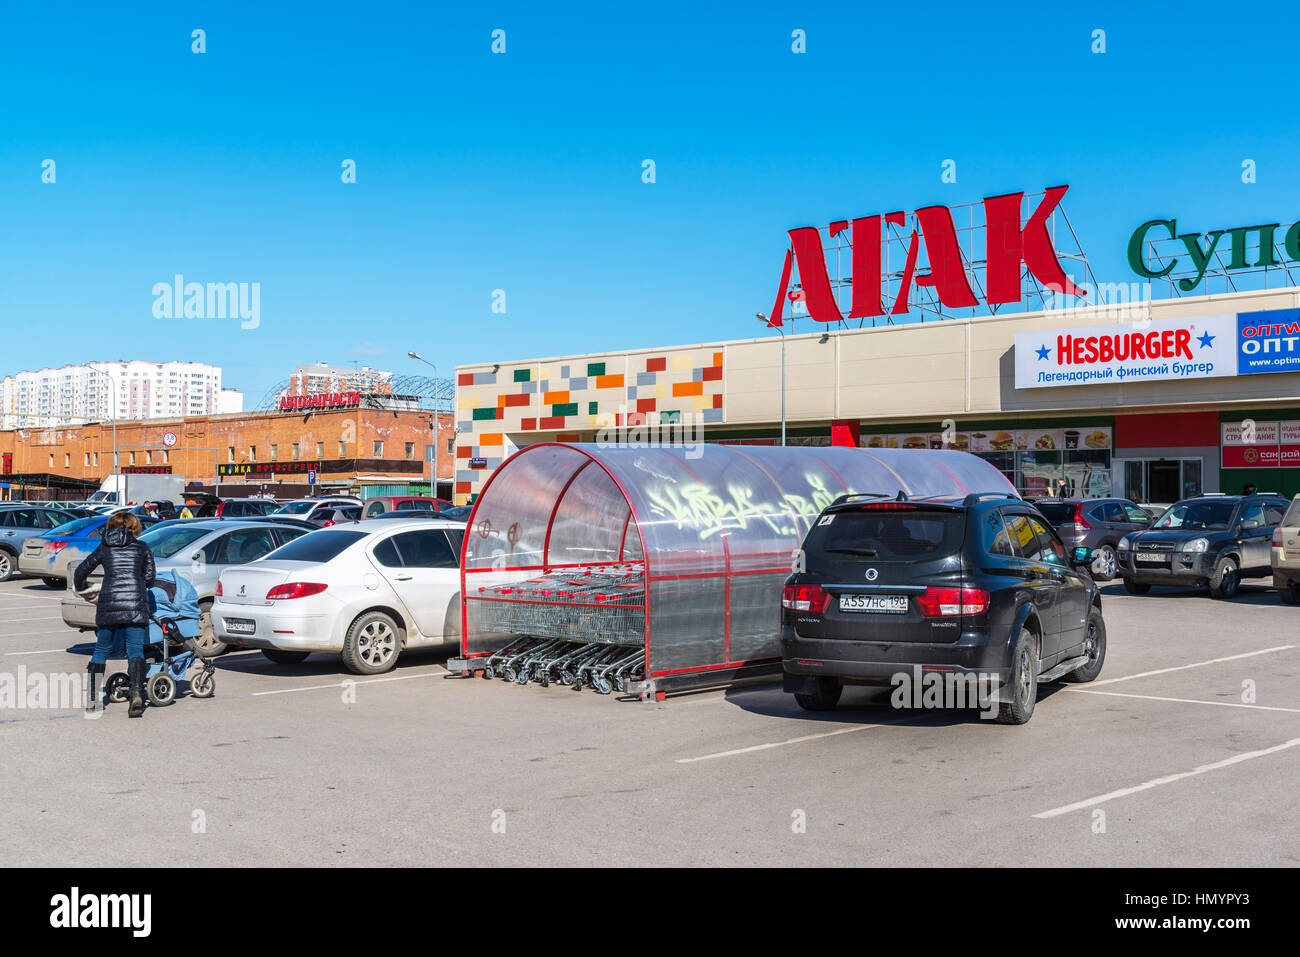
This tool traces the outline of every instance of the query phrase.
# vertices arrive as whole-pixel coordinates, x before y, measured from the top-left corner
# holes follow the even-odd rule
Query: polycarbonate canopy
[[[795,553],[816,516],[837,497],[848,492],[960,497],[971,492],[1016,494],[1000,471],[976,456],[960,451],[703,445],[699,447],[631,448],[549,443],[523,448],[499,467],[478,498],[467,529],[463,594],[467,596],[464,649],[468,655],[496,651],[509,636],[477,628],[473,597],[482,586],[524,580],[543,571],[645,562],[647,674],[652,677],[740,665],[779,658],[780,592]]]

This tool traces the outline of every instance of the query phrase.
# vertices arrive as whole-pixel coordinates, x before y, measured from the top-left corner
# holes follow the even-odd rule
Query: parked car
[[[1290,604],[1300,604],[1300,494],[1296,494],[1278,526],[1274,531],[1271,543],[1271,565],[1274,583],[1283,602]]]
[[[260,516],[251,516],[239,519],[240,521],[263,522],[288,525],[310,531],[316,530],[318,526],[308,521],[287,515],[271,514]]]
[[[427,520],[363,522],[326,528],[290,543],[251,566],[227,569],[221,574],[212,611],[213,628],[219,639],[258,647],[269,660],[282,664],[301,662],[314,652],[339,653],[350,672],[373,675],[392,669],[404,648],[435,645],[456,640],[460,633],[459,557],[465,527],[451,521]]]
[[[473,505],[466,505],[462,506],[456,506],[446,509],[439,513],[440,517],[454,520],[462,522],[466,522],[473,509]]]
[[[68,519],[62,510],[42,506],[5,503],[0,506],[0,582],[6,581],[19,571],[19,558],[28,539],[43,536],[48,532],[67,523]]]
[[[205,655],[214,656],[226,651],[227,644],[214,636],[210,613],[217,582],[222,571],[230,567],[255,561],[307,533],[304,529],[273,523],[220,520],[182,520],[161,524],[141,534],[140,540],[150,548],[158,570],[170,569],[189,580],[198,593],[201,612],[199,647]],[[84,631],[94,630],[95,606],[79,594],[69,591],[62,600],[62,617],[66,624]]]
[[[93,516],[67,522],[36,537],[27,538],[17,564],[22,573],[40,577],[49,588],[64,589],[72,568],[97,547],[108,518],[104,516]],[[140,516],[142,526],[145,530],[157,524],[159,520],[146,516]]]
[[[1124,535],[1148,527],[1153,518],[1135,502],[1120,498],[1101,498],[1089,499],[1067,498],[1063,499],[1040,499],[1034,503],[1041,514],[1051,522],[1067,549],[1086,547],[1097,552],[1091,569],[1094,579],[1104,582],[1115,578],[1117,573],[1117,543]]]
[[[280,504],[273,499],[241,498],[205,502],[183,507],[188,509],[193,517],[200,518],[218,517],[223,518],[243,518],[273,514],[280,508]]]
[[[323,528],[346,522],[358,522],[361,518],[361,507],[354,505],[345,505],[343,506],[329,506],[313,511],[307,521],[315,526]]]
[[[382,496],[367,498],[364,502],[363,518],[370,518],[389,511],[419,509],[438,512],[452,505],[449,501],[426,496]]]
[[[806,711],[832,710],[846,684],[889,684],[896,674],[920,668],[990,677],[999,687],[998,721],[1023,725],[1033,714],[1039,684],[1059,679],[1074,682],[1094,681],[1105,663],[1106,635],[1099,591],[1086,567],[1094,558],[1085,547],[1070,553],[1047,520],[1030,504],[1010,496],[973,494],[962,498],[933,498],[893,501],[880,496],[842,495],[821,513],[803,542],[803,569],[788,577],[782,596],[782,646],[784,687]]]
[[[362,503],[358,499],[347,497],[327,497],[318,499],[302,499],[287,503],[279,507],[273,514],[290,516],[310,521],[316,520],[316,512],[327,509],[334,509],[342,507],[360,507]]]
[[[1231,599],[1237,592],[1242,578],[1271,575],[1270,550],[1273,533],[1287,510],[1287,501],[1278,495],[1256,494],[1247,496],[1205,495],[1182,500],[1169,507],[1147,530],[1129,534],[1120,540],[1117,550],[1120,573],[1129,594],[1146,595],[1154,584],[1181,587],[1208,587],[1212,598]]]
[[[367,520],[375,519],[390,520],[402,520],[430,518],[445,518],[445,513],[427,509],[416,509],[412,508],[384,511],[374,514],[363,516]]]

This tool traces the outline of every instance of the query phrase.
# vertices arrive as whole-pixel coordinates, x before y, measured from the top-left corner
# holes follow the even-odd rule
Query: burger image
[[[1014,443],[1014,438],[1011,433],[1003,432],[996,432],[992,437],[989,444],[993,450],[1011,450]]]
[[[895,436],[891,436],[886,439],[886,448],[896,449],[899,448],[899,439]]]
[[[1056,448],[1053,437],[1047,434],[1043,434],[1035,441],[1035,450],[1051,450]]]
[[[1109,447],[1109,436],[1104,431],[1094,431],[1085,438],[1085,443],[1089,448],[1098,449],[1104,449]]]
[[[907,449],[923,449],[928,447],[927,440],[921,436],[910,436],[903,440],[902,448]]]
[[[881,436],[872,436],[868,439],[867,446],[869,448],[883,448],[883,442]]]
[[[970,447],[970,437],[965,434],[957,434],[953,439],[952,447],[960,451],[969,451]]]

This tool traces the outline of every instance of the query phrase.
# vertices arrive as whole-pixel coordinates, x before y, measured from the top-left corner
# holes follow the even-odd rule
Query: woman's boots
[[[129,706],[128,717],[133,718],[141,717],[144,709],[144,687],[146,664],[144,658],[133,658],[128,660],[129,698]]]
[[[85,690],[85,710],[89,712],[98,710],[103,692],[103,677],[105,670],[105,663],[88,662]]]

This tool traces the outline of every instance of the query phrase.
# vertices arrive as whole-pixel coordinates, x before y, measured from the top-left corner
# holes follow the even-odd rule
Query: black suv
[[[1264,493],[1246,496],[1206,495],[1182,500],[1169,507],[1148,529],[1121,538],[1117,551],[1120,573],[1129,594],[1146,595],[1153,584],[1181,587],[1208,587],[1212,598],[1230,599],[1237,593],[1241,578],[1271,575],[1271,538],[1290,504],[1282,496]]]
[[[932,671],[988,677],[1000,687],[998,721],[1023,725],[1033,714],[1039,683],[1060,679],[1082,683],[1096,678],[1104,663],[1106,635],[1098,589],[1087,568],[1095,556],[1085,547],[1069,553],[1052,527],[1032,505],[1010,495],[971,494],[963,498],[890,499],[879,495],[842,495],[818,517],[804,541],[801,558],[783,590],[782,646],[785,690],[806,710],[827,710],[836,706],[844,684],[890,684],[896,675]]]

